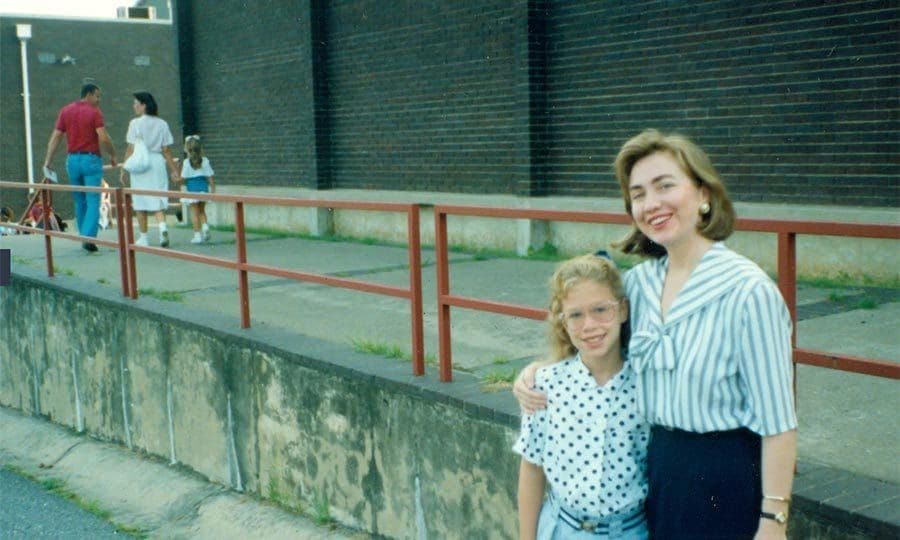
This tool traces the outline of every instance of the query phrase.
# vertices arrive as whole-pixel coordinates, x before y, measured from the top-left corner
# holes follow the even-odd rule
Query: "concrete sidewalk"
[[[900,409],[900,394],[895,381],[804,366],[798,368],[798,407],[800,419],[800,457],[900,485],[900,471],[896,466],[900,444],[900,423],[895,412]],[[277,326],[325,340],[409,351],[410,333],[409,305],[405,300],[251,274],[251,321],[253,326]],[[897,290],[856,287],[833,289],[802,287],[798,289],[799,307],[798,339],[801,347],[897,361],[900,357],[895,321],[900,320],[900,301]],[[291,269],[346,277],[403,287],[409,286],[406,248],[254,234],[248,240],[248,261]],[[490,380],[503,380],[545,350],[544,323],[453,308],[451,312],[454,366]],[[145,254],[137,254],[138,285],[143,297],[170,298],[166,305],[175,310],[184,304],[228,314],[240,325],[236,272]],[[451,253],[451,291],[457,294],[540,307],[546,304],[546,282],[556,262]],[[120,287],[118,258],[114,250],[102,248],[98,254],[87,255],[77,243],[54,240],[54,256],[57,270],[108,287]],[[433,249],[422,250],[426,354],[431,360],[437,357],[436,297]],[[190,245],[190,229],[170,226],[173,249],[234,260],[235,246],[232,233],[214,231],[211,244]],[[3,237],[0,245],[12,249],[13,269],[21,264],[40,268],[44,263],[41,236]],[[102,238],[115,240],[115,229],[102,232]],[[437,370],[431,362],[425,369]]]
[[[51,480],[95,508],[107,512],[111,521],[126,531],[134,531],[138,537],[175,539],[184,538],[217,540],[255,538],[270,538],[308,540],[346,540],[368,538],[369,535],[323,524],[318,526],[313,520],[214,484],[187,470],[171,467],[157,460],[142,458],[122,447],[97,441],[46,421],[0,407],[0,466],[23,472],[40,481]],[[65,538],[78,538],[70,531]]]

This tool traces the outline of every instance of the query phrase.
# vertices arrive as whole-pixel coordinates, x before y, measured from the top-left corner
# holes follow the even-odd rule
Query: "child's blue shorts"
[[[195,176],[197,177],[186,178],[186,188],[188,192],[199,193],[209,193],[209,183],[207,177],[203,176]]]

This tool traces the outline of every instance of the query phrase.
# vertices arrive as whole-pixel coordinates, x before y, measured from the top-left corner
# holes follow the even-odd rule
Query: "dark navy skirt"
[[[695,539],[704,538],[731,539],[752,538],[758,528],[762,500],[760,471],[761,451],[761,436],[746,429],[701,434],[653,426],[648,451],[649,492],[646,506],[649,529],[651,538],[667,539]]]

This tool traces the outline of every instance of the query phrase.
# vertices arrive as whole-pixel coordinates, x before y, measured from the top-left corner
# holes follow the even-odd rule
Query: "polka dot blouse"
[[[647,495],[646,462],[649,426],[637,412],[634,375],[627,361],[621,371],[603,386],[599,385],[577,356],[537,371],[536,388],[548,394],[548,407],[531,415],[523,415],[520,436],[512,449],[529,462],[542,467],[550,488],[566,510],[584,520],[601,518],[611,514],[628,511],[643,503]]]

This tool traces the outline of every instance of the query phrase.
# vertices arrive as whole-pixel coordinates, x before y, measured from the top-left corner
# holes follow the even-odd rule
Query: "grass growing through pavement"
[[[398,345],[394,345],[362,339],[352,338],[351,341],[355,350],[361,352],[378,355],[383,357],[403,360],[408,357],[407,353]]]
[[[873,299],[869,298],[864,298],[856,305],[857,309],[870,310],[876,309],[878,306],[878,302]]]
[[[482,385],[481,389],[486,392],[495,392],[511,388],[516,376],[518,372],[514,367],[507,369],[499,369],[491,370],[481,377]]]
[[[517,374],[517,369],[509,369],[507,370],[493,370],[485,374],[482,378],[485,383],[494,385],[503,383],[510,384],[514,381]]]
[[[314,489],[313,492],[313,519],[316,524],[320,526],[334,525],[334,521],[330,513],[330,505],[326,495],[324,493],[320,493]]]
[[[302,513],[302,508],[294,504],[291,504],[289,494],[282,490],[280,488],[278,481],[274,478],[270,478],[267,493],[267,497],[269,501],[282,508]]]
[[[835,289],[863,287],[879,287],[893,289],[900,289],[900,278],[889,279],[875,278],[868,276],[853,277],[843,271],[832,277],[814,277],[802,276],[798,277],[797,282],[798,286],[802,286],[814,288]]]
[[[388,358],[411,362],[412,358],[411,354],[406,352],[400,345],[374,341],[361,338],[351,338],[351,342],[355,351],[381,356]],[[426,354],[424,360],[426,365],[437,365],[437,360],[433,354]]]
[[[86,511],[99,518],[112,524],[118,532],[137,538],[146,538],[147,534],[140,529],[132,526],[121,524],[111,520],[112,513],[100,505],[98,501],[85,499],[69,489],[62,480],[54,478],[41,479],[14,465],[6,464],[3,469],[41,485],[45,490],[71,502]]]
[[[158,290],[154,288],[142,288],[138,290],[140,296],[147,296],[155,298],[159,300],[175,302],[183,302],[184,298],[183,294],[174,290]]]

